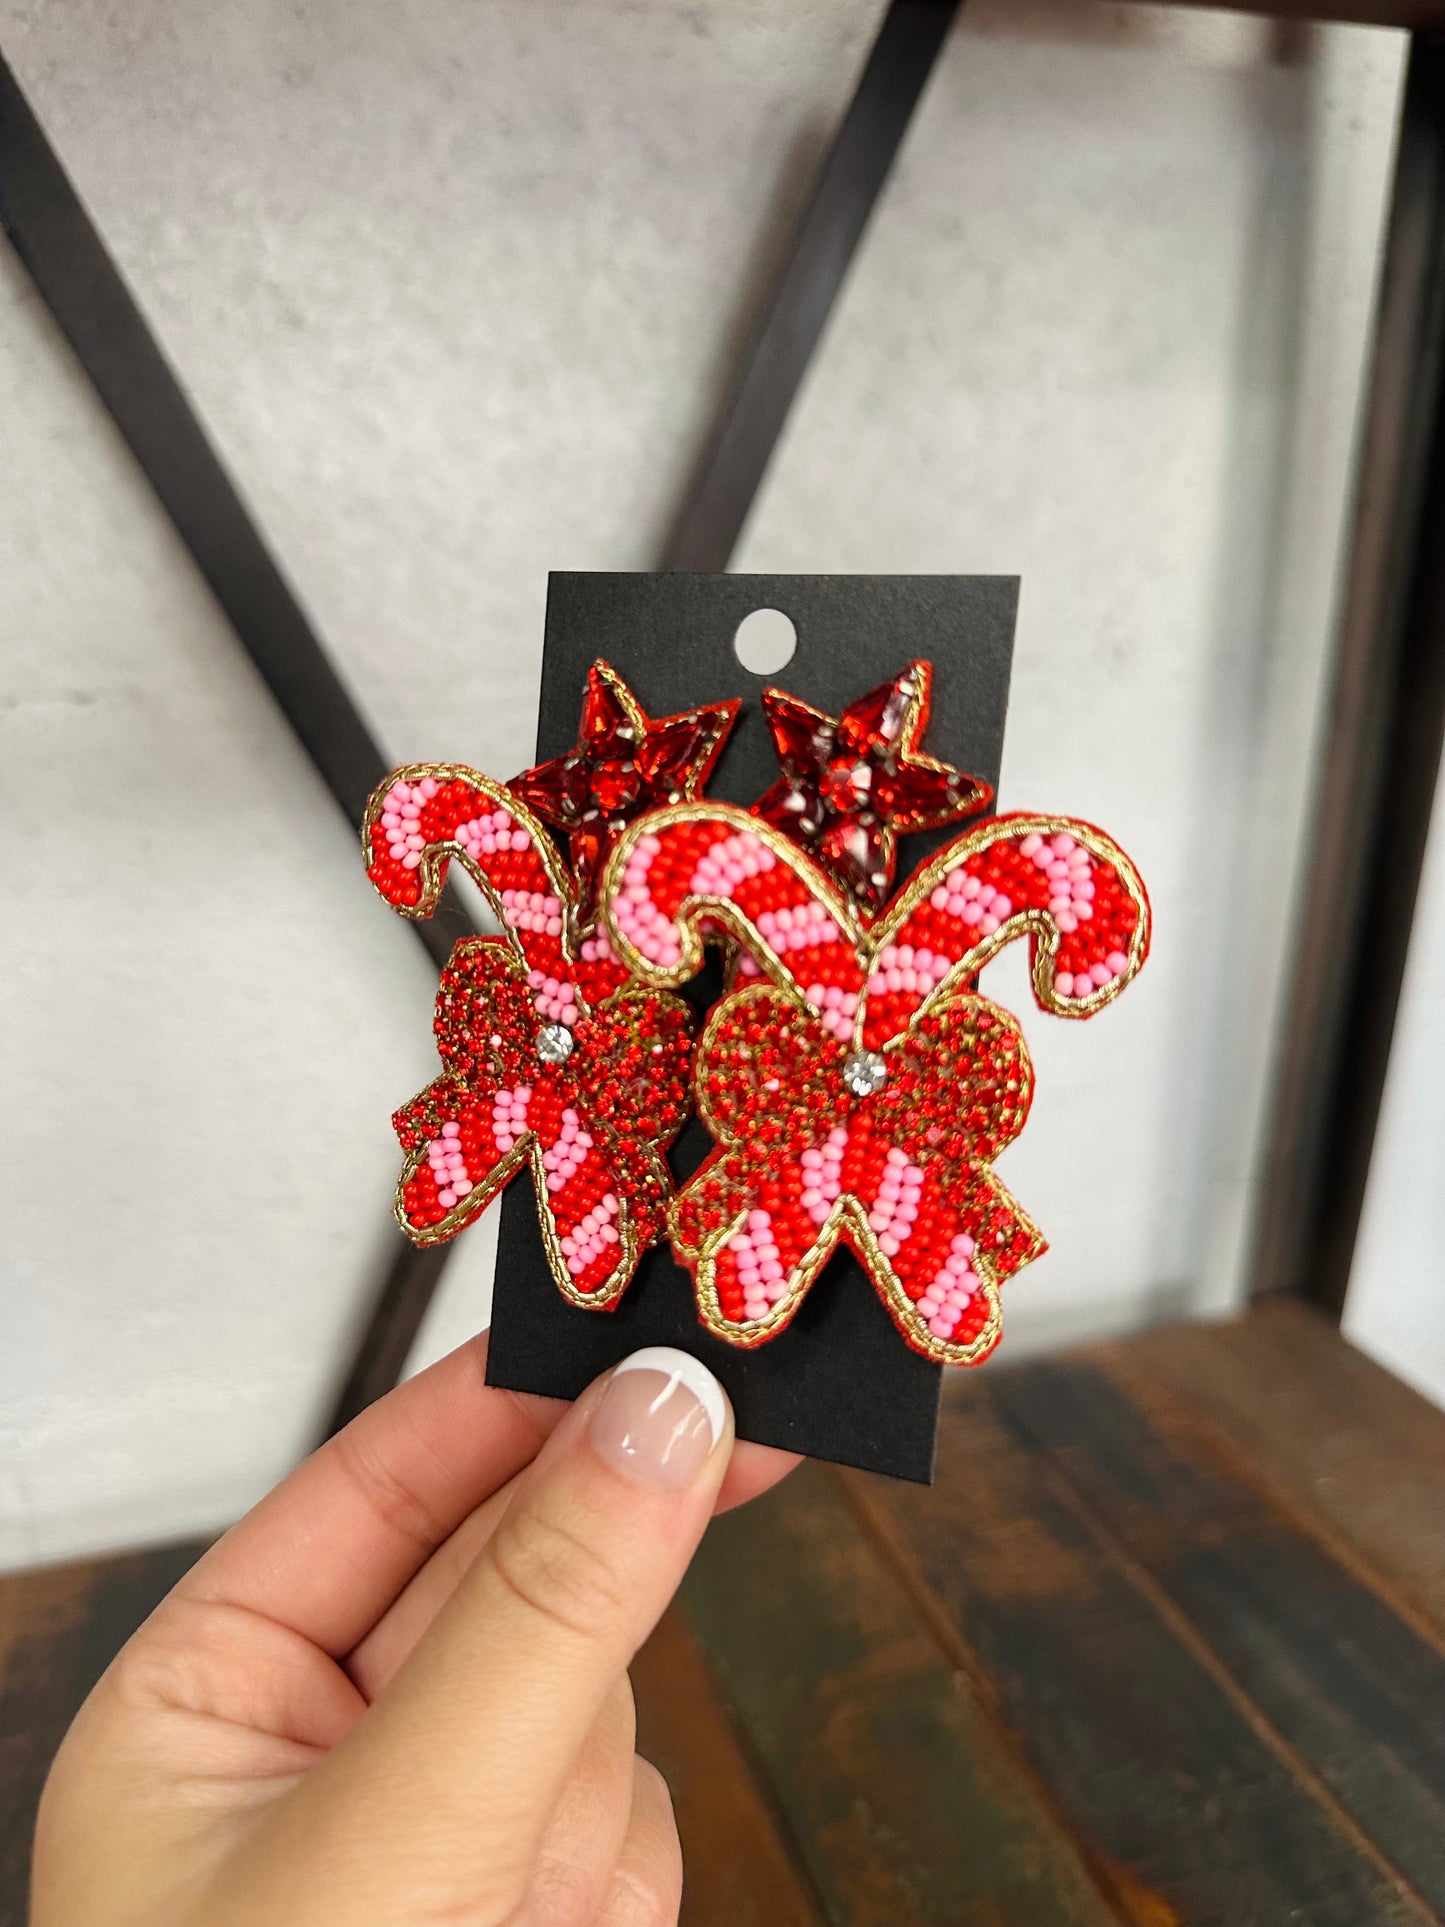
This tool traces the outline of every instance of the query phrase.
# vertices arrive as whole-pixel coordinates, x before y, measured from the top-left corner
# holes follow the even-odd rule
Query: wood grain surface
[[[1117,1869],[1123,1917],[1140,1922],[1309,1922],[1315,1927],[1431,1922],[1435,1916],[1302,1770],[1241,1689],[1110,1535],[1048,1453],[1020,1436],[1001,1410],[1003,1372],[984,1375],[954,1400],[941,1433],[939,1490],[916,1494],[856,1475],[846,1482],[880,1542],[913,1580],[947,1649],[993,1699],[1017,1745],[1106,1869]]]
[[[996,1392],[1000,1416],[1026,1444],[1056,1462],[1106,1533],[1187,1624],[1191,1635],[1266,1722],[1300,1772],[1316,1781],[1436,1912],[1445,1912],[1445,1655],[1300,1521],[1275,1503],[1242,1461],[1181,1404],[1107,1358],[998,1376]]]
[[[1247,1319],[1218,1324],[1167,1327],[1131,1340],[1117,1351],[1187,1401],[1237,1447],[1280,1496],[1351,1550],[1381,1584],[1445,1637],[1445,1414],[1342,1338],[1332,1320],[1311,1308],[1285,1299],[1261,1303]]]
[[[1114,1920],[1078,1855],[967,1681],[959,1678],[902,1587],[858,1532],[833,1473],[809,1464],[762,1501],[715,1522],[685,1586],[685,1600],[835,1927],[942,1927],[965,1920],[1000,1927],[1097,1927]]]
[[[671,1790],[684,1855],[685,1885],[680,1927],[819,1927],[825,1918],[801,1869],[796,1867],[791,1843],[751,1767],[684,1612],[675,1606],[667,1613],[631,1668],[638,1713],[637,1750],[662,1770]]]
[[[191,1541],[93,1561],[51,1567],[0,1579],[0,1927],[25,1927],[30,1849],[36,1808],[49,1763],[75,1712],[118,1649],[205,1548],[206,1541]]]
[[[1442,1927],[1445,1891],[1445,1417],[1353,1349],[1316,1313],[1272,1303],[1233,1323],[1164,1331],[1057,1359],[963,1375],[944,1404],[938,1481],[931,1490],[813,1465],[711,1529],[683,1592],[633,1666],[640,1747],[668,1776],[687,1860],[685,1927]],[[30,1826],[46,1765],[74,1709],[119,1643],[201,1549],[197,1544],[0,1579],[0,1927],[22,1927]]]

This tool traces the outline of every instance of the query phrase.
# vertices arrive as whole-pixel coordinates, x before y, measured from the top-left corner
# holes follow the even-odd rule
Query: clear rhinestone
[[[541,1026],[537,1038],[537,1055],[544,1064],[559,1065],[566,1062],[570,1056],[574,1045],[573,1033],[565,1026],[554,1022]]]
[[[851,1053],[846,1059],[842,1068],[843,1080],[852,1094],[860,1099],[877,1094],[887,1082],[888,1068],[885,1060],[877,1051],[859,1050]]]

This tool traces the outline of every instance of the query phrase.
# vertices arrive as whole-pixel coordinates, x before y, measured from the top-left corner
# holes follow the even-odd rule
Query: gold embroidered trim
[[[1053,989],[1054,966],[1063,938],[1050,912],[1031,908],[1011,913],[998,930],[971,947],[929,994],[919,1011],[954,991],[961,982],[973,978],[1008,944],[1029,932],[1040,939],[1031,974],[1036,998],[1043,1010],[1065,1018],[1087,1018],[1113,1001],[1137,974],[1147,954],[1152,916],[1147,893],[1132,861],[1107,834],[1083,820],[1053,815],[1011,815],[991,818],[960,835],[927,862],[865,938],[869,963],[896,938],[905,923],[945,877],[993,842],[1015,842],[1035,833],[1045,838],[1066,833],[1117,874],[1137,914],[1124,972],[1083,999],[1059,1000]],[[856,1035],[862,1039],[862,1001]]]
[[[687,1195],[675,1196],[669,1207],[669,1233],[675,1252],[693,1268],[700,1319],[714,1335],[742,1349],[756,1348],[785,1328],[841,1240],[849,1244],[910,1347],[941,1364],[972,1365],[994,1348],[1001,1334],[1001,1300],[996,1266],[979,1241],[972,1260],[989,1314],[984,1326],[965,1342],[945,1341],[930,1331],[868,1222],[868,1207],[855,1193],[841,1193],[806,1251],[789,1271],[794,1282],[762,1319],[733,1322],[724,1314],[717,1283],[717,1255],[746,1222],[747,1210],[740,1211],[695,1246],[681,1232],[677,1214]],[[720,1149],[729,1150],[740,1142],[740,1134],[723,1121],[709,1092],[721,1072],[713,1062],[720,1019],[735,1023],[740,1006],[780,999],[792,1008],[809,1012],[802,1000],[765,984],[752,984],[715,1008],[696,1050],[694,1075],[697,1109]],[[1032,1067],[1023,1035],[1010,1011],[975,992],[947,1000],[961,1016],[985,1011],[1018,1042],[1019,1089],[1006,1114],[995,1122],[992,1134],[1011,1142],[1023,1128],[1034,1095]],[[991,1205],[1003,1207],[1027,1242],[1027,1249],[1010,1267],[1010,1274],[1031,1262],[1047,1247],[1041,1231],[994,1173],[990,1161],[980,1158],[970,1175],[987,1192]],[[912,1046],[911,1026],[883,1045],[883,1054],[901,1054]],[[940,1155],[924,1147],[906,1147],[922,1169]],[[817,1025],[820,1037],[834,1051],[842,1048]],[[934,1009],[935,1022],[947,1013]]]
[[[578,947],[595,928],[595,917],[583,928],[575,927],[579,895],[547,826],[509,788],[469,766],[451,763],[419,763],[396,768],[370,796],[361,827],[363,855],[368,873],[377,860],[372,835],[398,781],[416,785],[429,776],[439,784],[462,782],[475,789],[497,809],[505,811],[529,837],[563,910],[560,946],[568,964],[579,963]],[[478,886],[519,958],[525,958],[516,933],[510,928],[500,894],[477,861],[456,840],[449,838],[425,845],[417,872],[420,894],[416,905],[400,904],[384,896],[390,907],[408,920],[424,920],[433,914],[444,886],[446,864],[458,861]]]
[[[925,659],[914,659],[903,673],[912,675],[912,693],[906,698],[904,712],[892,744],[893,753],[909,766],[945,777],[956,777],[972,787],[969,795],[960,790],[957,805],[943,806],[911,825],[905,835],[943,826],[987,807],[994,797],[993,786],[917,748],[930,720],[933,676],[933,665]],[[764,714],[772,725],[767,710],[767,697],[777,696],[815,720],[824,739],[842,720],[790,693],[771,684],[763,690]],[[883,868],[889,880],[894,876],[899,833],[890,822],[882,821],[877,824]],[[787,773],[787,759],[779,741],[776,750],[783,773],[769,791],[792,780]]]
[[[658,1229],[651,1237],[638,1224],[633,1202],[616,1189],[619,1260],[606,1281],[593,1292],[580,1291],[571,1278],[548,1192],[541,1142],[531,1130],[435,1226],[417,1227],[406,1216],[405,1189],[428,1154],[426,1143],[408,1155],[395,1188],[393,1212],[404,1234],[422,1249],[451,1239],[485,1210],[525,1162],[530,1164],[540,1229],[552,1276],[563,1296],[583,1309],[607,1310],[616,1305],[632,1278],[641,1254],[664,1235],[667,1204],[674,1190],[671,1171],[642,1127],[626,1142],[609,1122],[593,1115],[580,1089],[576,1095],[588,1112],[588,1128],[617,1155],[602,1160],[612,1172],[638,1165],[656,1190]],[[396,768],[369,797],[360,832],[367,871],[375,864],[374,832],[398,780],[416,785],[429,775],[440,784],[463,781],[495,809],[503,810],[527,834],[562,909],[561,956],[570,967],[580,963],[579,947],[595,926],[576,929],[577,892],[547,826],[506,787],[466,764],[421,762]],[[510,963],[525,988],[530,965],[519,934],[512,926],[499,891],[480,865],[454,838],[425,844],[417,871],[419,898],[414,906],[385,899],[393,910],[413,921],[431,916],[441,895],[448,861],[459,861],[481,890],[501,928],[501,934],[461,939],[453,950],[452,963],[464,947],[506,945]],[[640,995],[640,985],[625,982],[600,1003],[590,1005],[580,984],[571,984],[580,1010],[579,1024]],[[634,1021],[630,1032],[639,1042],[643,1034]],[[449,1073],[440,1082],[466,1084]]]
[[[1055,1015],[1086,1019],[1114,1000],[1138,972],[1148,952],[1151,916],[1147,893],[1133,863],[1106,833],[1081,820],[1055,815],[1010,814],[992,817],[963,832],[926,863],[876,922],[866,923],[813,856],[771,825],[736,805],[700,800],[653,811],[628,827],[610,854],[600,892],[603,925],[614,950],[632,974],[659,987],[676,987],[695,975],[703,959],[702,920],[721,928],[754,958],[774,991],[821,1024],[822,1013],[805,997],[795,975],[747,915],[725,898],[685,897],[671,917],[682,949],[677,965],[662,968],[637,950],[617,922],[612,906],[639,838],[690,822],[714,824],[759,838],[837,924],[858,963],[861,980],[853,1031],[854,1048],[862,1044],[873,964],[945,876],[994,843],[1066,833],[1116,874],[1136,913],[1123,972],[1081,999],[1060,1000],[1052,983],[1063,936],[1050,912],[1031,908],[1014,911],[998,930],[974,944],[912,1010],[906,1026],[881,1046],[885,1053],[898,1048],[923,1019],[937,1016],[1005,945],[1029,933],[1038,939],[1031,975],[1039,1006]],[[910,1345],[939,1363],[975,1364],[995,1346],[1001,1333],[1001,1302],[996,1263],[979,1244],[972,1260],[989,1313],[984,1327],[964,1344],[940,1339],[928,1330],[868,1223],[866,1207],[852,1194],[843,1194],[792,1274],[794,1282],[763,1319],[733,1324],[723,1313],[717,1286],[717,1255],[746,1219],[741,1213],[693,1249],[682,1240],[677,1221],[682,1198],[674,1196],[667,1215],[674,1250],[693,1269],[700,1316],[713,1334],[743,1348],[760,1345],[785,1326],[841,1238],[853,1248]],[[716,1142],[725,1147],[737,1141],[725,1135],[707,1091],[706,1061],[719,1018],[763,986],[738,989],[733,969],[725,999],[715,1007],[698,1048],[694,1074],[698,1108]],[[1011,1276],[1047,1248],[1040,1230],[985,1163],[979,1164],[979,1179],[1013,1221],[1027,1248],[1008,1268]],[[1023,1039],[1011,1014],[970,992],[1005,1021]],[[1032,1092],[1032,1072],[1025,1047],[1025,1115]]]
[[[1067,833],[1115,871],[1137,914],[1123,973],[1082,999],[1060,1000],[1053,990],[1053,968],[1063,937],[1050,913],[1032,908],[1014,911],[996,932],[974,944],[914,1010],[910,1022],[979,973],[1005,945],[1030,932],[1040,939],[1031,978],[1041,1008],[1060,1017],[1088,1018],[1114,1000],[1137,974],[1147,954],[1152,920],[1148,897],[1134,864],[1108,835],[1085,821],[1054,815],[1011,815],[991,818],[962,833],[924,865],[876,923],[865,923],[816,860],[774,827],[735,805],[705,801],[668,806],[640,818],[622,834],[609,859],[600,894],[602,921],[610,943],[631,974],[662,987],[674,988],[689,980],[701,966],[704,946],[697,924],[704,918],[724,926],[780,989],[795,992],[811,1010],[788,967],[751,920],[726,899],[685,897],[672,917],[682,946],[678,964],[664,969],[637,951],[616,921],[612,907],[626,864],[639,837],[690,822],[725,824],[734,832],[753,834],[787,867],[838,925],[858,960],[862,981],[854,1031],[855,1045],[860,1043],[866,1018],[867,986],[875,959],[945,876],[992,843]]]

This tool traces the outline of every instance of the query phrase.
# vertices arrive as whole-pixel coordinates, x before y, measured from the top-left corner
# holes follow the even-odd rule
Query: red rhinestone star
[[[515,777],[507,787],[547,822],[565,830],[584,923],[591,919],[597,883],[614,840],[627,823],[648,808],[697,796],[710,774],[741,705],[736,699],[658,719],[649,719],[620,675],[601,659],[589,671],[576,748]]]
[[[939,827],[979,811],[993,799],[992,786],[916,751],[928,721],[932,670],[930,662],[915,659],[892,681],[877,687],[833,717],[772,686],[761,697],[784,775],[753,807],[753,812],[813,852],[868,909],[881,906],[893,885],[897,834]]]

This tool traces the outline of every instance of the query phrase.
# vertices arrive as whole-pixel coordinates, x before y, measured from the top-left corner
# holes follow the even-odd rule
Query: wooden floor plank
[[[864,1541],[831,1473],[808,1465],[766,1498],[714,1523],[685,1586],[685,1599],[825,1907],[830,1927],[1104,1927],[1118,1920],[967,1686],[958,1681],[904,1593]]]
[[[685,1888],[680,1927],[820,1927],[824,1917],[795,1869],[724,1710],[692,1632],[679,1607],[668,1612],[631,1667],[638,1719],[638,1750],[662,1770],[672,1793],[684,1858]]]
[[[36,1805],[53,1754],[79,1704],[119,1648],[205,1547],[205,1540],[0,1577],[0,1927],[23,1927],[26,1915],[30,1843]],[[640,1746],[669,1776],[688,1859],[689,1884],[682,1927],[818,1927],[819,1917],[783,1849],[727,1724],[693,1640],[676,1613],[671,1613],[634,1664]]]
[[[934,1610],[960,1661],[985,1682],[1007,1726],[1078,1832],[1092,1843],[1097,1877],[1114,1877],[1139,1922],[1201,1927],[1307,1922],[1312,1927],[1422,1926],[1433,1918],[1306,1783],[1107,1541],[1046,1454],[1022,1440],[998,1413],[998,1374],[989,1373],[953,1398],[941,1427],[938,1483],[932,1493],[849,1473],[848,1487]]]
[[[1226,1433],[1269,1480],[1336,1533],[1412,1607],[1445,1635],[1445,1414],[1343,1339],[1336,1327],[1313,1309],[1285,1300],[1258,1305],[1246,1318],[1223,1323],[1170,1327],[1126,1341],[1126,1350]]]
[[[1276,1506],[1231,1449],[1131,1366],[1126,1347],[1111,1361],[1042,1364],[997,1376],[998,1411],[1057,1463],[1115,1540],[1161,1589],[1244,1694],[1385,1856],[1438,1913],[1445,1915],[1445,1657],[1293,1517]]]
[[[766,1500],[716,1524],[691,1575],[683,1611],[669,1614],[635,1666],[640,1747],[669,1774],[689,1865],[685,1927],[1284,1927],[1426,1927],[1445,1918],[1445,1418],[1301,1308],[1271,1304],[1234,1323],[1152,1333],[1070,1358],[972,1376],[946,1409],[933,1492],[809,1467]],[[116,1648],[202,1548],[197,1544],[0,1579],[0,1927],[21,1927],[33,1808],[52,1752],[75,1708]]]
[[[194,1541],[0,1578],[0,1927],[25,1927],[30,1854],[35,1813],[49,1764],[75,1712],[118,1649],[205,1548],[207,1541]]]

